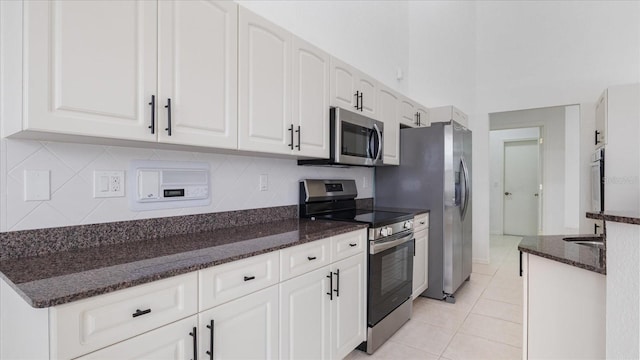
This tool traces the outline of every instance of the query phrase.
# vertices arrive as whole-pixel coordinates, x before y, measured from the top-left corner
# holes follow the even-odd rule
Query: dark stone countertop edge
[[[606,275],[606,268],[600,268],[590,265],[579,262],[574,261],[566,258],[553,255],[546,252],[537,251],[537,250],[525,247],[519,245],[518,250],[524,253],[528,253],[545,258],[551,260],[557,261],[565,264],[591,271],[604,275]]]
[[[518,250],[524,253],[528,253],[565,264],[601,274],[606,276],[606,247],[603,249],[599,249],[564,241],[565,238],[573,238],[576,240],[603,240],[603,237],[590,234],[581,235],[579,234],[574,234],[570,235],[551,235],[525,236],[518,245]]]
[[[628,213],[620,212],[587,212],[586,216],[591,219],[602,220],[613,222],[631,224],[636,225],[640,225],[640,215]]]
[[[175,269],[163,270],[151,275],[143,276],[132,280],[128,279],[125,281],[117,281],[107,286],[101,286],[92,288],[69,295],[60,297],[54,297],[43,299],[34,299],[23,292],[19,284],[17,285],[10,280],[6,275],[0,272],[0,277],[20,296],[33,308],[45,308],[68,303],[125,289],[139,285],[172,277],[243,259],[299,245],[358,230],[367,228],[366,224],[340,222],[335,222],[336,228],[319,232],[308,238],[301,238],[297,241],[292,243],[280,245],[255,251],[249,251],[243,254],[235,254],[226,258],[213,261],[206,261]]]

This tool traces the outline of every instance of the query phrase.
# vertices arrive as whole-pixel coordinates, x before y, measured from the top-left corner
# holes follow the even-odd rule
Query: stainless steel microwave
[[[383,165],[383,136],[384,126],[383,122],[375,120],[353,112],[340,108],[330,108],[330,159],[321,159],[299,160],[298,165],[342,165],[375,166]]]

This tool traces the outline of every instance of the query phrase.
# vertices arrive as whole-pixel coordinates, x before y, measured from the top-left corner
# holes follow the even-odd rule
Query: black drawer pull
[[[357,246],[357,243],[350,243],[349,245],[350,247],[354,247]]]
[[[210,360],[213,360],[214,356],[214,320],[211,320],[209,325],[205,326],[210,330],[210,346],[208,351],[206,351],[206,354],[210,356]]]
[[[154,134],[155,132],[155,95],[152,95],[151,98],[151,102],[147,104],[151,106],[151,125],[147,127],[150,129],[151,129],[151,134]]]
[[[329,275],[325,276],[330,279],[329,292],[325,293],[330,296],[330,300],[333,300],[333,274],[330,270]]]
[[[336,297],[339,297],[339,290],[340,286],[339,284],[340,272],[338,268],[334,273],[336,276],[336,289],[334,290],[336,293]]]
[[[311,261],[316,259],[318,257],[312,256],[308,256],[308,260]]]
[[[138,309],[137,309],[135,313],[132,314],[132,317],[136,317],[147,314],[151,312],[151,309],[142,310]]]
[[[167,128],[164,129],[168,132],[168,136],[172,136],[172,122],[171,118],[172,112],[171,104],[171,100],[169,97],[167,100],[167,105],[165,105],[165,108],[167,108]]]
[[[255,276],[244,276],[244,281],[248,281],[256,279],[255,278]]]

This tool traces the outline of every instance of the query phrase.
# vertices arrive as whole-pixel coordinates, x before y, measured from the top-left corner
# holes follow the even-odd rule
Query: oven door
[[[369,166],[382,165],[383,161],[383,123],[343,109],[337,108],[331,110],[334,135],[335,139],[333,153],[335,162],[342,164],[365,165]]]
[[[412,289],[413,261],[415,242],[412,233],[400,238],[382,242],[371,242],[370,246],[368,282],[368,324],[371,328],[400,305],[410,298]]]

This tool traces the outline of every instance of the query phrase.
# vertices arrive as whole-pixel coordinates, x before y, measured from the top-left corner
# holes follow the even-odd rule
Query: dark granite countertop
[[[518,247],[520,251],[528,253],[574,266],[606,275],[606,250],[564,241],[563,238],[583,238],[586,240],[602,239],[593,235],[552,235],[550,236],[528,236],[523,238]]]
[[[356,230],[366,228],[366,224],[302,219],[290,219],[278,221],[219,229],[198,233],[174,235],[162,238],[126,242],[58,252],[37,256],[0,260],[0,276],[22,296],[32,307],[43,308],[66,303],[205,268]]]
[[[636,212],[626,211],[606,211],[604,212],[587,212],[587,218],[602,220],[613,222],[624,223],[631,224],[640,225],[640,214]]]

